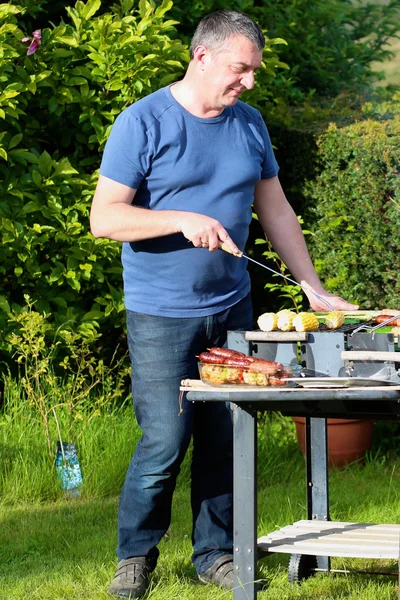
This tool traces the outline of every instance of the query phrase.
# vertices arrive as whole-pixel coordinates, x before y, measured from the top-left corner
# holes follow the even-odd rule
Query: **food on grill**
[[[244,353],[230,349],[226,348],[214,347],[209,349],[209,353],[220,356],[225,358],[229,358],[232,356],[246,356]]]
[[[257,359],[249,365],[249,371],[253,372],[264,373],[268,375],[277,375],[283,372],[284,368],[282,364],[277,362],[264,360],[265,359]]]
[[[201,372],[201,376],[203,380],[216,385],[220,385],[228,383],[239,383],[244,380],[240,378],[240,371],[236,369],[229,368],[222,365],[213,365],[208,364],[202,365]]]
[[[278,318],[277,327],[282,331],[293,331],[295,328],[293,324],[293,320],[296,316],[295,312],[285,309],[277,313]]]
[[[290,375],[291,371],[287,371],[281,363],[257,358],[223,348],[212,348],[213,352],[202,352],[199,356],[200,361],[199,366],[200,375],[202,380],[214,385],[235,384],[242,384],[263,386],[268,385],[271,377],[275,379]],[[271,382],[271,385],[285,385],[286,382]],[[220,356],[217,350],[222,350],[225,356]]]
[[[252,385],[265,386],[269,384],[269,379],[267,375],[263,373],[255,373],[245,370],[243,372],[243,379],[244,383],[248,385]]]
[[[397,314],[400,314],[400,313],[395,313],[394,315],[386,314],[382,314],[377,316],[374,320],[377,324],[381,324],[390,319]],[[388,324],[388,326],[391,326],[400,325],[400,319],[397,319]]]
[[[297,332],[301,332],[314,331],[318,330],[319,326],[319,322],[315,314],[302,312],[297,314],[293,320],[293,325]]]
[[[345,317],[342,311],[332,311],[326,316],[324,324],[329,329],[337,329],[343,326],[345,322]]]
[[[397,309],[382,309],[379,314],[382,315],[386,315],[395,316],[398,314],[400,314],[400,309],[396,310]]]
[[[268,332],[276,330],[278,327],[278,315],[274,313],[264,313],[258,318],[257,323],[260,330],[263,331]]]
[[[286,385],[285,381],[277,383],[279,376],[271,377],[266,373],[256,372],[250,371],[247,367],[241,368],[237,368],[226,365],[222,365],[200,364],[200,373],[203,381],[216,385],[224,385],[229,384],[238,385],[242,384],[260,386],[267,386],[271,380],[271,385]]]
[[[218,357],[218,361],[215,354],[212,354],[208,352],[202,352],[198,357],[201,362],[204,363],[217,364],[215,363],[223,364],[225,360],[226,359],[222,357]]]
[[[240,367],[244,367],[249,366],[252,362],[253,361],[244,356],[243,357],[237,356],[239,357],[232,356],[232,357],[225,359],[224,365],[225,364],[231,366]]]

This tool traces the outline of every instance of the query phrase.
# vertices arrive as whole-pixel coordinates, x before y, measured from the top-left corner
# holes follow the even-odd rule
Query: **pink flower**
[[[27,52],[28,57],[29,56],[35,53],[38,47],[40,46],[41,42],[41,30],[35,30],[32,34],[33,37],[26,37],[22,39],[22,42],[31,42]]]

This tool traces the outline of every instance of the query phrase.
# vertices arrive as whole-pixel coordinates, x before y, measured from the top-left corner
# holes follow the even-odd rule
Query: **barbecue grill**
[[[361,326],[359,322],[344,324],[340,329],[329,330],[322,324],[316,332],[264,332],[260,331],[230,332],[230,347],[237,349],[247,342],[247,347],[252,355],[269,360],[273,360],[289,365],[296,365],[300,362],[306,373],[331,377],[352,377],[386,379],[400,384],[399,370],[400,366],[400,350],[398,339],[390,332],[354,332]],[[353,410],[351,402],[342,407],[335,401],[325,416],[343,418],[360,417],[358,404]],[[364,414],[363,417],[381,419],[393,417],[393,408],[379,403],[370,406],[371,414]],[[299,407],[300,412],[295,416],[305,416],[304,411]]]
[[[397,339],[390,333],[353,332],[360,326],[356,324],[345,324],[341,329],[330,331],[321,326],[319,331],[302,333],[249,331],[228,332],[228,347],[257,357],[293,365],[300,363],[308,373],[324,374],[333,378],[376,378],[377,387],[281,388],[246,389],[246,385],[216,387],[192,380],[182,382],[181,390],[188,392],[187,399],[194,401],[231,401],[234,413],[234,552],[235,580],[234,600],[254,600],[258,594],[255,583],[257,558],[272,552],[290,553],[289,580],[296,581],[309,577],[315,570],[330,571],[330,556],[374,557],[379,558],[388,557],[399,558],[400,525],[371,525],[352,523],[331,523],[329,512],[327,441],[326,417],[389,419],[398,419],[400,415],[400,353]],[[257,524],[257,412],[277,410],[288,416],[306,416],[306,475],[307,519],[283,528],[259,539],[257,544],[256,534]],[[381,378],[394,385],[380,385]],[[362,542],[355,544],[353,540],[361,537]],[[344,543],[338,545],[338,535]]]

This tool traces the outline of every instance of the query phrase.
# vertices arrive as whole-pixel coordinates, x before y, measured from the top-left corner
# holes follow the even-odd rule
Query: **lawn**
[[[115,570],[116,524],[119,487],[138,433],[130,407],[115,413],[113,419],[100,417],[92,422],[85,448],[83,470],[88,475],[89,485],[78,499],[64,500],[60,495],[51,501],[46,500],[43,491],[37,497],[43,500],[26,502],[21,491],[24,482],[28,485],[30,469],[33,481],[43,485],[32,465],[21,470],[22,485],[16,489],[16,501],[12,502],[10,487],[0,507],[0,600],[100,600],[108,598],[107,588]],[[272,421],[260,429],[259,468],[259,534],[263,535],[291,522],[306,517],[304,460],[297,447],[291,422]],[[389,458],[375,449],[367,458],[367,463],[330,471],[332,520],[355,520],[363,522],[400,522],[400,462],[395,455]],[[191,562],[189,485],[188,460],[185,461],[175,495],[171,527],[160,544],[161,557],[152,581],[151,598],[155,600],[221,600],[232,597],[231,593],[199,584]],[[388,576],[319,574],[300,585],[292,585],[287,582],[288,554],[269,557],[260,562],[259,576],[266,586],[259,596],[259,600],[314,599],[334,600],[341,599],[382,600],[398,598],[397,578]],[[333,559],[333,567],[337,569],[353,568],[396,571],[396,562]],[[113,475],[116,481],[114,490],[107,483],[107,448],[115,463]],[[23,458],[29,451],[24,436],[19,435],[19,465],[24,464]],[[99,440],[99,435],[104,442],[96,465],[96,455],[88,451],[95,445],[88,440]],[[9,431],[11,439],[19,433],[17,425]],[[100,485],[97,492],[94,485],[95,480]]]

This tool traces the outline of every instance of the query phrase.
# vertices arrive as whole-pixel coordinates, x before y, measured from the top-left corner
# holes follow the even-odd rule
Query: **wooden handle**
[[[400,352],[394,352],[372,351],[342,351],[341,356],[342,360],[369,361],[381,361],[400,362]]]
[[[228,245],[224,242],[223,241],[220,245],[220,248],[224,251],[237,257],[240,258],[243,256],[243,252],[235,253],[234,253]]]

